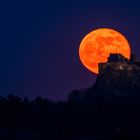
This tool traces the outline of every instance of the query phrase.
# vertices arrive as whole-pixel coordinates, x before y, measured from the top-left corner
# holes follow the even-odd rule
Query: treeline
[[[10,95],[6,97],[0,97],[0,140],[47,140],[63,139],[72,140],[93,140],[91,139],[100,140],[113,140],[130,139],[134,140],[136,139],[140,139],[140,99],[135,97],[111,97],[106,98],[101,96],[96,98],[94,101],[86,100],[79,100],[80,97],[79,94],[80,91],[75,91],[70,94],[67,102],[54,102],[38,97],[31,101],[25,98],[24,99],[13,95]]]

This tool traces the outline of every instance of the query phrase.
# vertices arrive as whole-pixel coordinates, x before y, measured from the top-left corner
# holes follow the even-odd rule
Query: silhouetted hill
[[[12,95],[7,96],[9,97],[1,98],[0,101],[0,139],[3,140],[39,140],[43,140],[47,139],[52,140],[61,139],[61,140],[65,139],[72,140],[93,140],[91,139],[100,140],[111,140],[130,139],[134,140],[140,138],[140,115],[139,111],[140,105],[140,100],[134,97],[123,97],[105,98],[101,96],[97,98],[94,102],[90,103],[81,101],[76,101],[70,100],[66,102],[52,102],[42,98],[38,97],[30,102],[26,99],[21,99]]]
[[[107,98],[122,96],[126,97],[131,96],[136,96],[136,98],[140,98],[140,62],[136,59],[135,55],[132,55],[130,59],[131,60],[129,60],[121,55],[119,54],[111,54],[109,58],[108,57],[108,62],[99,64],[99,73],[93,86],[85,90],[79,91],[78,90],[73,92],[71,94],[74,100],[74,94],[75,96],[75,100],[91,100],[91,102],[97,98],[99,96],[103,96]],[[77,98],[76,96],[77,93]],[[79,94],[79,99],[78,97]]]
[[[139,90],[140,78],[139,63],[133,59],[127,60],[120,55],[118,61],[118,55],[112,59],[110,57],[108,62],[100,65],[100,71],[96,81],[94,85],[89,88],[82,90],[75,90],[68,95],[68,101],[66,102],[61,101],[57,102],[53,102],[47,99],[44,99],[40,97],[37,97],[33,100],[24,99],[11,95],[4,97],[0,97],[0,140],[60,140],[125,140],[140,140],[140,101]]]

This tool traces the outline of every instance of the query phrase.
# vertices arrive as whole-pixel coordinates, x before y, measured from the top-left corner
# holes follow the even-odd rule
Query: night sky
[[[5,96],[9,94],[14,94],[18,96],[32,98],[39,96],[46,97],[53,100],[66,99],[68,93],[75,89],[80,89],[88,87],[94,83],[96,76],[86,69],[81,63],[79,59],[78,52],[80,42],[87,33],[95,29],[104,27],[107,28],[113,28],[123,33],[130,43],[132,51],[140,58],[140,2],[137,0],[117,1],[97,0],[82,1],[74,0],[68,1],[44,0],[46,1],[37,0],[39,1],[33,0],[13,1],[1,0],[0,3],[0,75],[0,95]]]

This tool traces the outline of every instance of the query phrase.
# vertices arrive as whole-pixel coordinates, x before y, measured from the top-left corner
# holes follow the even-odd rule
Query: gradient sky
[[[0,65],[1,63],[0,72],[0,95],[3,96],[13,93],[18,96],[32,98],[36,96],[42,96],[57,100],[66,98],[68,93],[75,89],[80,89],[88,87],[94,83],[96,76],[84,68],[84,67],[80,62],[78,54],[78,50],[80,42],[87,33],[95,29],[104,27],[105,28],[112,28],[122,32],[129,41],[133,52],[140,58],[140,2],[137,0],[117,1],[103,0],[105,1],[97,0],[84,0],[86,1],[78,0],[63,1],[33,0],[14,1],[1,0],[0,3]]]

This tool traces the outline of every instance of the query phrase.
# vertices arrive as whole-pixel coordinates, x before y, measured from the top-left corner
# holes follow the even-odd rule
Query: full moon
[[[102,29],[98,29],[91,32],[86,35],[81,42],[79,49],[79,53],[80,59],[82,63],[87,69],[96,74],[98,74],[98,64],[101,63],[107,62],[107,59],[111,53],[114,54],[121,54],[128,59],[130,59],[130,52],[131,54],[130,46],[127,40],[122,34],[117,31],[113,30],[114,29],[100,28]]]

